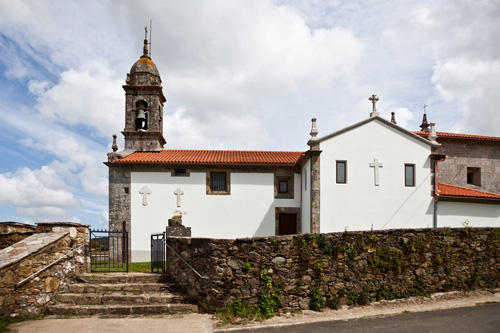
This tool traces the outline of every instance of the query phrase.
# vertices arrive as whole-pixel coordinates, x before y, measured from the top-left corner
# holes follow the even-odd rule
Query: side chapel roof
[[[241,166],[250,165],[254,166],[258,165],[263,166],[295,166],[304,154],[304,152],[282,151],[249,151],[227,150],[164,150],[157,152],[136,152],[121,159],[119,159],[114,163],[123,164],[155,164],[178,165],[234,165]]]
[[[500,195],[494,193],[483,191],[471,189],[459,186],[441,183],[438,184],[439,197],[455,198],[470,199],[483,199],[498,200],[500,203]]]
[[[439,140],[439,138],[448,139],[465,139],[476,140],[487,141],[500,142],[500,137],[484,136],[478,135],[464,134],[458,133],[436,132]],[[422,137],[427,138],[429,134],[429,132],[423,131],[413,131],[413,133]]]

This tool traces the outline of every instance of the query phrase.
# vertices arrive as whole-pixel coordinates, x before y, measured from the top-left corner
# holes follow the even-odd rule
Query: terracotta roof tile
[[[304,152],[272,151],[243,151],[221,150],[163,150],[159,152],[136,152],[122,159],[117,160],[115,163],[131,164],[169,164],[173,165],[177,164],[196,165],[253,165],[286,166],[295,166]]]
[[[496,200],[500,200],[500,195],[498,194],[477,190],[467,188],[443,183],[438,183],[438,190],[440,191],[439,196],[442,197],[452,197],[471,198],[492,199]]]
[[[500,137],[485,136],[477,135],[466,134],[456,133],[436,132],[438,139],[441,138],[446,138],[467,139],[481,140],[492,141],[496,141],[500,142]],[[429,132],[419,131],[414,131],[412,132],[422,137],[427,138],[429,134]]]

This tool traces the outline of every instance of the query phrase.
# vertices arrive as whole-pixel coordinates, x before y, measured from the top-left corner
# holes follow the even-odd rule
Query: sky
[[[365,0],[299,1],[243,0],[93,1],[0,0],[0,220],[30,223],[49,221],[81,222],[96,228],[107,228],[108,218],[108,170],[104,164],[111,149],[112,134],[118,134],[118,145],[122,150],[125,107],[123,85],[132,65],[142,54],[144,28],[151,21],[151,57],[158,67],[166,100],[164,111],[164,134],[168,149],[221,149],[306,151],[312,117],[316,117],[320,137],[369,117],[372,106],[368,98],[374,93],[380,98],[376,108],[387,120],[394,111],[399,125],[409,130],[419,130],[425,103],[429,122],[435,122],[437,131],[499,136],[500,46],[500,1],[469,0],[371,1]]]

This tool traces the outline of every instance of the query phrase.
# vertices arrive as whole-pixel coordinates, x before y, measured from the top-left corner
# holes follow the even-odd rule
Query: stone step
[[[149,304],[178,304],[184,302],[184,296],[170,294],[158,295],[137,295],[117,294],[113,294],[109,295],[105,294],[87,293],[89,294],[59,294],[56,299],[57,304],[91,305],[101,305],[120,304],[124,305],[129,304],[140,304],[144,305]]]
[[[83,283],[95,284],[112,283],[147,283],[164,282],[168,282],[166,276],[161,274],[145,273],[94,273],[92,274],[84,274],[78,277],[76,281]]]
[[[167,284],[163,283],[135,283],[95,284],[77,283],[68,285],[68,293],[77,293],[81,294],[86,293],[95,293],[100,294],[104,293],[123,292],[136,294],[149,293],[167,292],[174,291],[172,285]]]
[[[178,314],[197,313],[198,309],[197,306],[190,304],[171,304],[149,305],[70,305],[63,304],[59,305],[53,305],[48,308],[49,314],[58,315],[80,315],[84,316],[97,315],[107,316],[112,315],[140,315],[163,314]]]

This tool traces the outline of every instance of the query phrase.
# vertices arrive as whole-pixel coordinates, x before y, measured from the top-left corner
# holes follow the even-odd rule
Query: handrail
[[[193,271],[201,278],[204,279],[209,279],[209,277],[207,276],[203,276],[199,273],[190,265],[171,247],[167,244],[166,239],[164,241],[166,246],[170,249]]]
[[[15,285],[15,289],[17,289],[17,288],[33,278],[37,275],[53,265],[57,263],[74,252],[86,245],[87,244],[84,244],[80,246],[71,251],[62,257],[51,263],[47,265],[41,269],[36,272],[32,274]]]

